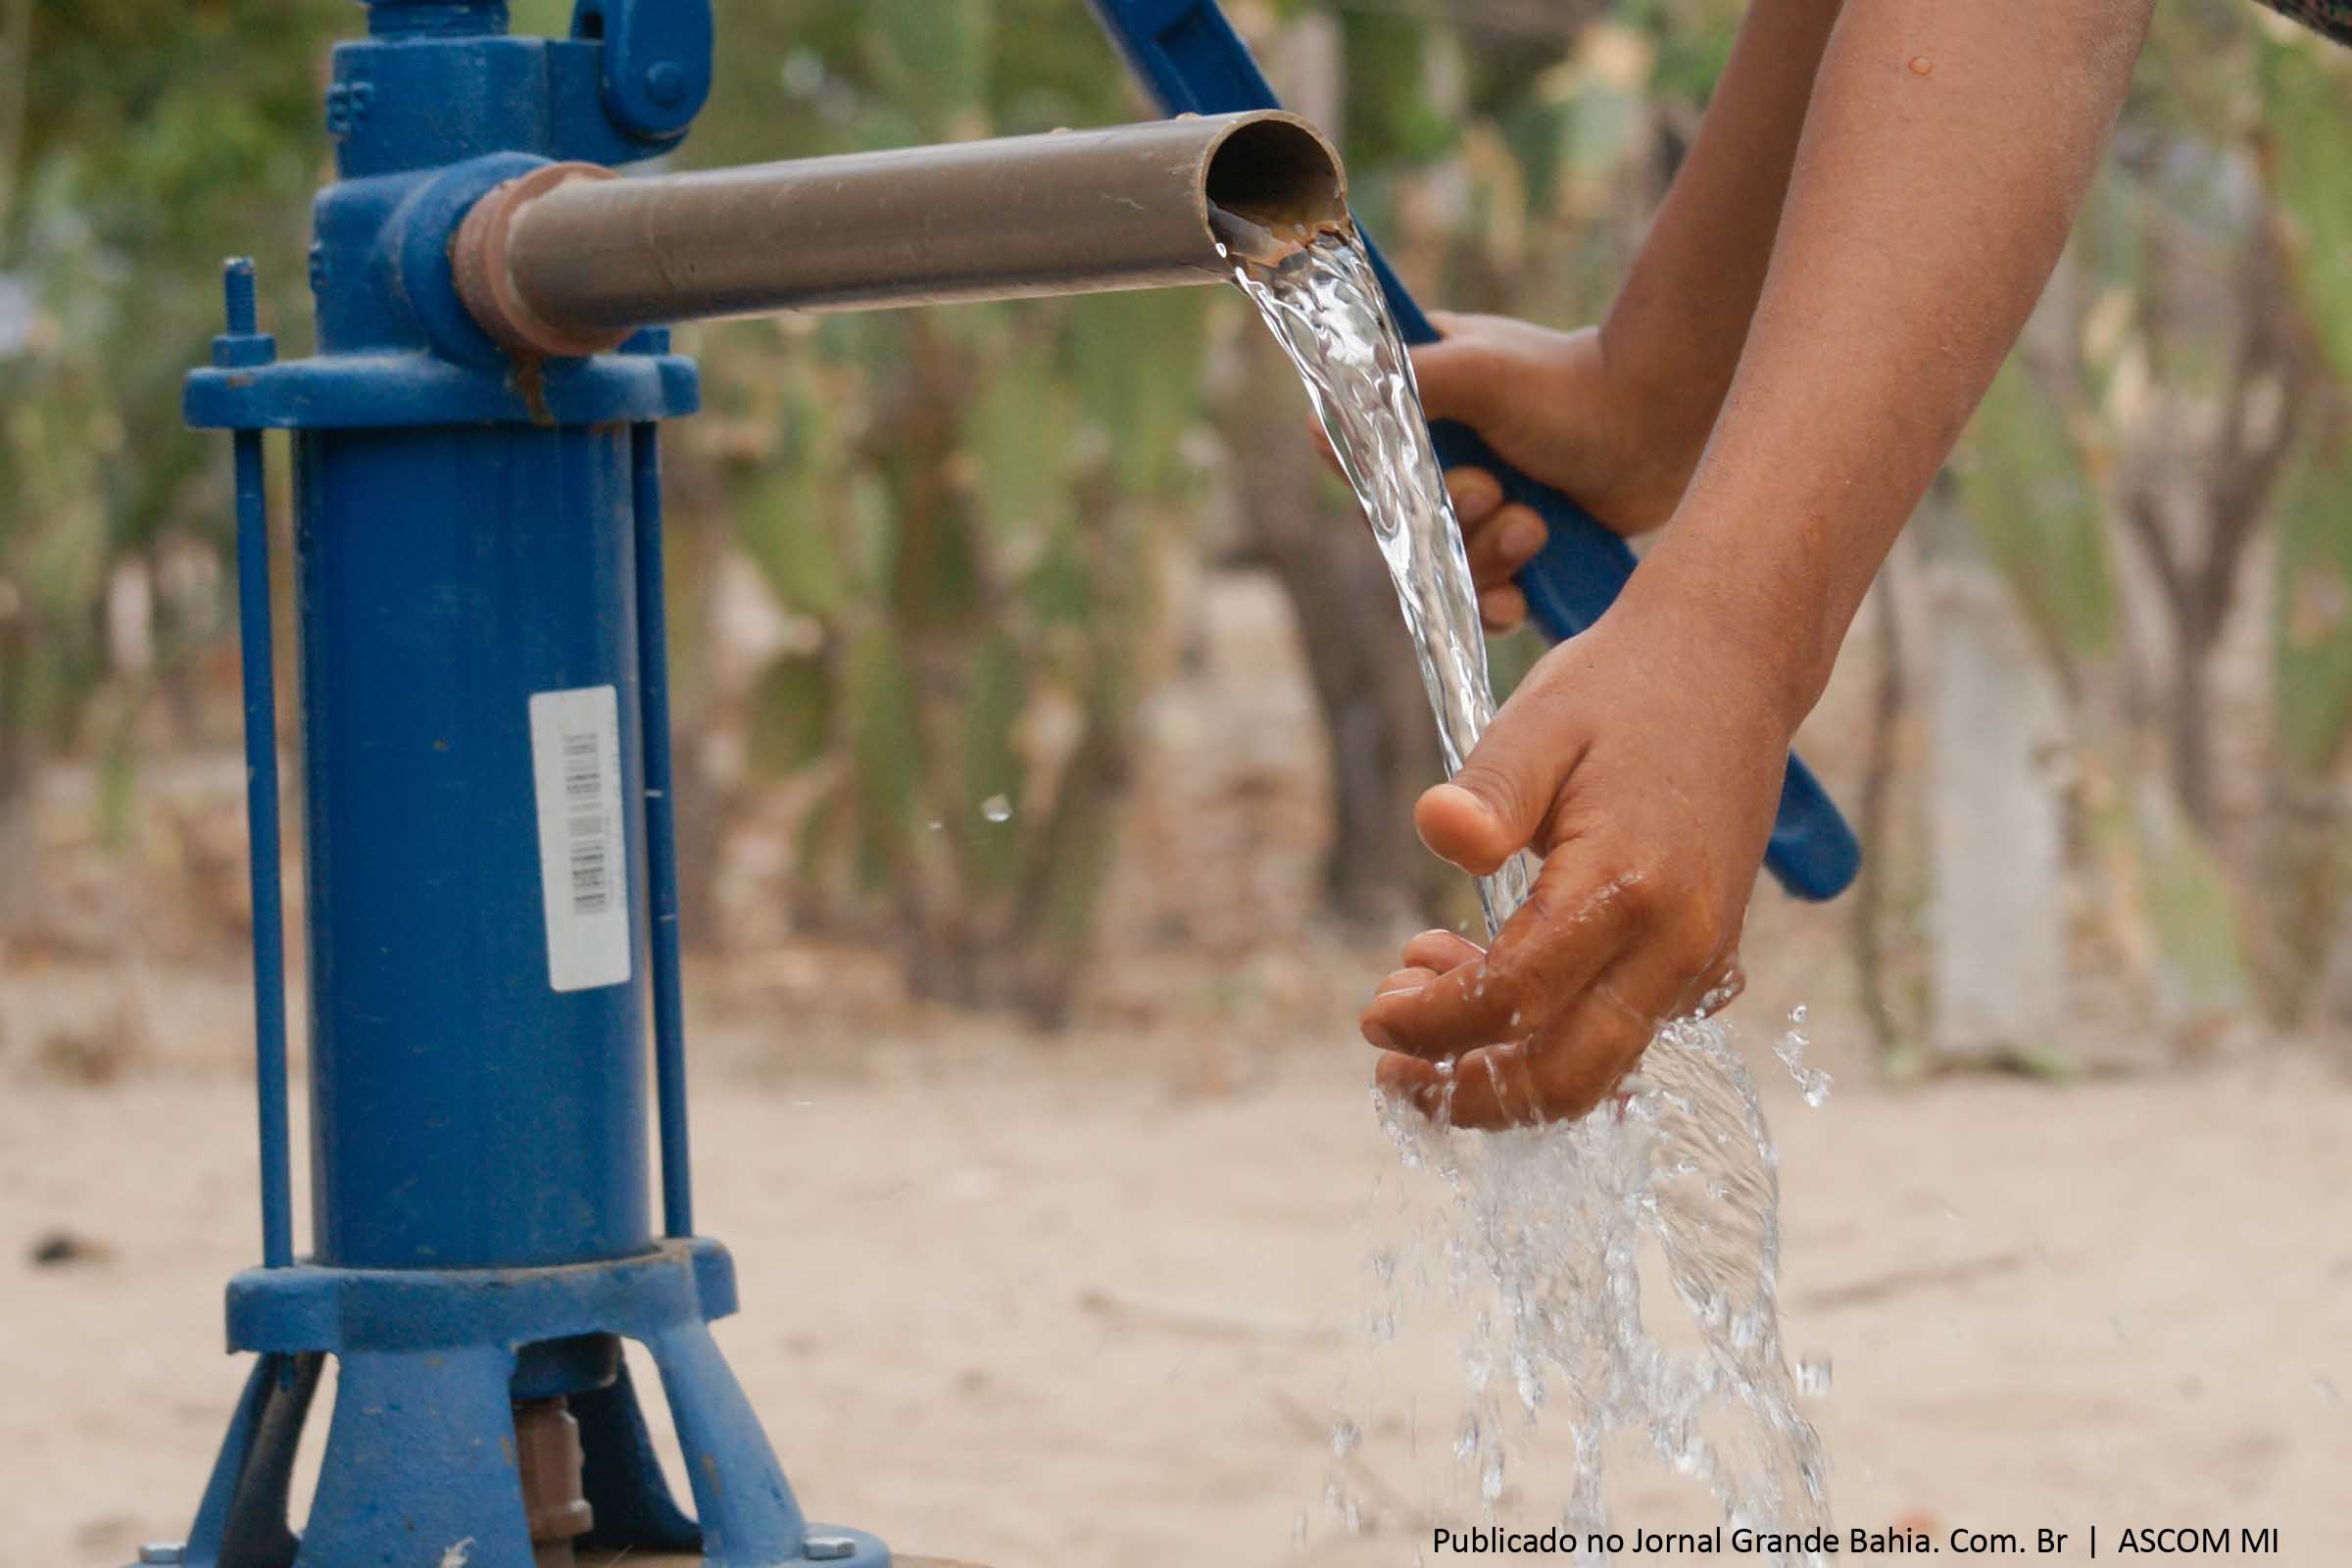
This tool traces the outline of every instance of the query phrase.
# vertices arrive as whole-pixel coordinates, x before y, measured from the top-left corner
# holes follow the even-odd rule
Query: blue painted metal
[[[1531,507],[1549,527],[1546,546],[1516,577],[1537,626],[1552,641],[1564,640],[1593,623],[1606,611],[1635,569],[1636,558],[1625,542],[1567,496],[1526,475],[1502,461],[1472,429],[1453,420],[1432,422],[1433,444],[1445,467],[1477,466],[1494,474],[1508,500]],[[1100,20],[1135,73],[1167,112],[1212,114],[1280,107],[1273,90],[1214,0],[1091,0]],[[1844,890],[1860,869],[1860,844],[1809,768],[1792,755],[1765,862],[1784,886],[1798,897],[1823,901]],[[1410,344],[1434,343],[1440,335],[1366,234],[1363,239],[1399,330]]]
[[[625,1371],[615,1360],[595,1387],[549,1391],[570,1393],[587,1456],[583,1486],[599,1523],[587,1544],[611,1549],[692,1550],[723,1568],[769,1568],[798,1559],[807,1525],[748,1401],[717,1350],[707,1324],[737,1309],[733,1263],[719,1244],[696,1238],[614,1262],[529,1269],[365,1269],[305,1264],[239,1274],[228,1290],[229,1346],[262,1352],[187,1546],[190,1564],[439,1562],[445,1548],[469,1535],[474,1565],[528,1559],[510,1438],[518,1365],[551,1342],[579,1344],[614,1334],[643,1343],[660,1372],[694,1490],[695,1518],[680,1513],[662,1475]],[[334,1353],[341,1371],[320,1486],[298,1559],[285,1554],[285,1473],[322,1351]],[[887,1568],[889,1552],[874,1538],[819,1526],[858,1542],[857,1568]],[[297,1375],[282,1393],[279,1367]]]
[[[707,1238],[659,1243],[638,1255],[608,1262],[520,1269],[355,1268],[304,1262],[285,1269],[252,1269],[233,1277],[226,1294],[225,1328],[230,1349],[266,1352],[434,1349],[491,1343],[511,1349],[579,1336],[609,1334],[645,1342],[678,1324],[732,1315],[739,1305],[732,1261],[723,1246]]]
[[[315,1393],[324,1356],[270,1354],[260,1357],[250,1375],[183,1551],[183,1568],[217,1568],[223,1563],[242,1568],[291,1568],[299,1544],[286,1519],[293,1464],[302,1426]]]
[[[292,1263],[286,1032],[273,636],[264,451],[259,431],[238,431],[232,440],[247,793],[261,1187],[265,1265],[275,1269]],[[275,359],[274,340],[258,331],[255,270],[250,259],[236,259],[224,267],[225,331],[212,346],[216,368],[248,370]]]
[[[471,204],[497,183],[556,159],[624,164],[674,146],[710,88],[709,0],[583,0],[570,38],[512,38],[498,0],[376,0],[368,39],[337,48],[326,107],[339,172],[313,209],[317,356],[281,364],[255,324],[250,268],[231,265],[228,330],[185,389],[190,423],[234,431],[255,886],[257,1035],[264,1158],[265,1265],[230,1282],[229,1346],[261,1353],[199,1508],[186,1558],[200,1568],[436,1568],[453,1548],[472,1568],[526,1568],[532,1560],[514,1453],[514,1401],[565,1396],[580,1423],[595,1546],[695,1551],[721,1568],[766,1568],[801,1559],[806,1521],[707,1324],[736,1305],[731,1263],[716,1243],[691,1239],[655,421],[697,407],[696,369],[650,329],[613,354],[521,366],[499,353],[464,311],[449,270],[449,241]],[[293,431],[311,984],[313,1256],[297,1263],[290,1237],[263,431]],[[602,687],[612,693],[625,961],[559,991],[542,870],[533,697]],[[650,1350],[690,1460],[695,1518],[669,1495],[618,1350],[625,1337]],[[340,1364],[335,1405],[312,1513],[298,1538],[285,1516],[293,1455],[325,1356]],[[645,1087],[649,973],[658,1043],[665,1243],[653,1236]],[[854,1536],[856,1568],[885,1568],[881,1543]]]
[[[573,36],[604,39],[600,84],[603,105],[612,122],[628,133],[655,139],[680,136],[699,112],[709,91],[713,21],[708,0],[670,0],[658,4],[581,0],[574,11]]]
[[[303,430],[296,444],[312,963],[315,1241],[319,1261],[363,1268],[527,1267],[631,1255],[649,1247],[643,995],[635,983],[558,992],[550,984],[529,703],[535,693],[614,688],[623,800],[635,799],[640,740],[627,424]],[[628,867],[645,863],[635,814],[626,812]]]
[[[687,1116],[676,839],[671,757],[659,438],[659,426],[649,422],[632,427],[632,485],[637,523],[636,588],[639,634],[641,707],[644,717],[644,812],[647,838],[656,1073],[664,1234],[674,1239],[693,1235],[689,1125]]]

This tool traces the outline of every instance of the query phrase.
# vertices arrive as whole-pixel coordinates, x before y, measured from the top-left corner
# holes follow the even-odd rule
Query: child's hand
[[[1470,424],[1510,464],[1577,500],[1606,525],[1629,537],[1662,525],[1680,499],[1706,433],[1671,416],[1607,363],[1598,329],[1559,332],[1503,317],[1432,314],[1445,339],[1413,350],[1416,373],[1428,416]],[[1513,630],[1525,619],[1528,606],[1511,579],[1545,544],[1547,528],[1530,508],[1503,504],[1498,483],[1482,469],[1460,468],[1448,473],[1448,486],[1463,534],[1485,627],[1495,634]]]
[[[1661,1021],[1692,1011],[1709,993],[1738,989],[1737,945],[1781,788],[1790,730],[1778,681],[1701,607],[1636,602],[1633,591],[1592,629],[1551,651],[1521,684],[1456,779],[1422,796],[1416,823],[1431,849],[1469,872],[1487,874],[1524,846],[1544,857],[1533,894],[1488,952],[1443,931],[1416,937],[1362,1017],[1366,1040],[1385,1051],[1379,1082],[1458,1125],[1490,1128],[1578,1116],[1606,1097],[1638,1060]],[[1451,1097],[1437,1062],[1453,1061]]]
[[[1415,372],[1427,416],[1469,423],[1502,458],[1522,471],[1571,496],[1613,530],[1631,538],[1664,524],[1680,500],[1707,436],[1706,417],[1643,387],[1638,367],[1622,366],[1608,358],[1602,331],[1592,326],[1565,333],[1504,317],[1436,312],[1430,318],[1444,337],[1412,350]]]

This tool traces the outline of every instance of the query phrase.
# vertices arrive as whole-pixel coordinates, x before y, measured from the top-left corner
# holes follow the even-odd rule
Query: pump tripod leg
[[[223,1444],[181,1558],[185,1568],[290,1568],[298,1544],[287,1519],[288,1492],[298,1440],[317,1386],[323,1356],[313,1353],[270,1353],[257,1359]]]
[[[608,1386],[570,1396],[570,1410],[579,1424],[584,1460],[582,1488],[596,1521],[580,1544],[589,1551],[699,1552],[702,1535],[695,1522],[678,1508],[653,1445],[628,1366],[623,1362]]]
[[[354,1563],[414,1564],[418,1568],[524,1568],[534,1560],[514,1442],[510,1390],[514,1356],[501,1347],[455,1346],[403,1350],[347,1350],[339,1355],[335,1405],[317,1494],[296,1562],[299,1568],[344,1568]],[[504,1432],[508,1440],[493,1444],[483,1434]]]
[[[659,1367],[690,1477],[707,1568],[763,1568],[804,1555],[849,1568],[887,1568],[892,1555],[877,1538],[858,1532],[806,1524],[753,1408],[705,1323],[698,1321],[670,1325],[644,1341]],[[811,1548],[823,1543],[823,1557]]]

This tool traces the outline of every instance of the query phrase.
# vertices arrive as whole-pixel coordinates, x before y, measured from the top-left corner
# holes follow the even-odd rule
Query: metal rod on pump
[[[280,857],[280,805],[276,750],[273,646],[265,465],[261,430],[240,428],[232,433],[252,927],[260,1176],[265,1267],[281,1268],[292,1263],[286,1029]],[[214,364],[225,368],[269,363],[274,356],[274,340],[259,332],[255,270],[252,260],[238,257],[223,266],[225,332],[214,342]]]
[[[1231,276],[1215,219],[1220,210],[1268,228],[1347,222],[1345,179],[1335,151],[1307,122],[1285,113],[1257,112],[786,162],[736,169],[623,179],[592,165],[550,165],[493,190],[469,211],[451,253],[459,290],[477,322],[511,350],[575,356],[609,349],[644,323],[796,310],[838,310],[1217,282]]]
[[[658,1123],[664,1235],[678,1240],[694,1235],[685,1073],[676,837],[668,679],[662,522],[658,424],[643,421],[631,427],[631,469],[636,547],[635,561],[644,800],[648,868],[648,901]]]

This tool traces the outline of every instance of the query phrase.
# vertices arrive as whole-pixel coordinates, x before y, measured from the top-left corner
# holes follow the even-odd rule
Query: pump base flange
[[[228,1295],[232,1347],[261,1350],[179,1561],[186,1568],[530,1568],[533,1556],[516,1459],[513,1404],[519,1394],[548,1397],[547,1378],[562,1377],[584,1455],[581,1487],[595,1523],[579,1544],[582,1554],[681,1554],[709,1568],[783,1568],[808,1561],[889,1568],[889,1549],[868,1534],[808,1526],[752,1408],[707,1324],[735,1308],[731,1260],[713,1241],[670,1242],[642,1256],[556,1268],[489,1271],[346,1270],[306,1265],[240,1275]],[[604,1337],[638,1341],[657,1366],[684,1457],[696,1514],[679,1509],[662,1476],[626,1365],[614,1356],[546,1356],[538,1350]],[[335,1405],[311,1516],[297,1538],[285,1508],[296,1447],[326,1354],[339,1362]]]

